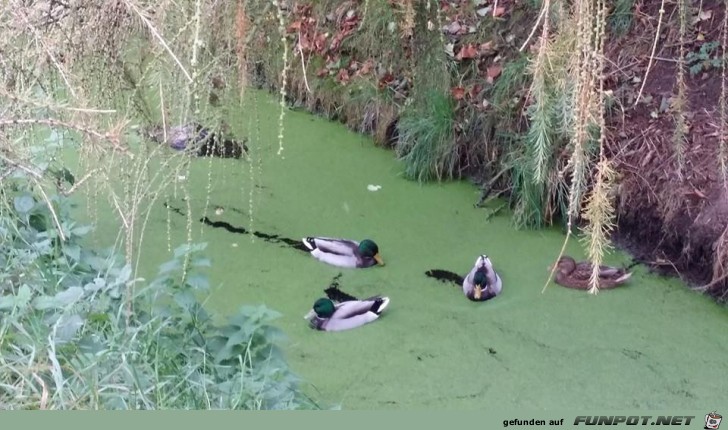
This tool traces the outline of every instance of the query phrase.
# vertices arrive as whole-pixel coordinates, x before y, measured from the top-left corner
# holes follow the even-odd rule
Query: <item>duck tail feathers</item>
[[[315,240],[313,237],[304,237],[306,238],[302,238],[302,242],[306,248],[310,251],[316,250],[317,246]]]
[[[618,283],[622,283],[627,281],[632,275],[632,273],[630,272],[628,272],[616,279],[617,284]]]

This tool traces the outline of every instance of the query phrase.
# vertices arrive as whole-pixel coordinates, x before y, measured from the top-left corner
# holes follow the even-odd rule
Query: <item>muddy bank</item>
[[[677,74],[680,55],[679,21],[675,4],[665,8],[667,21],[678,25],[663,27],[652,64],[647,73],[652,46],[656,32],[659,4],[648,5],[635,13],[638,23],[625,39],[611,43],[607,52],[613,62],[608,72],[613,78],[612,90],[619,93],[624,110],[610,117],[612,157],[616,160],[621,177],[617,202],[619,227],[615,239],[617,243],[660,273],[679,276],[697,290],[706,292],[723,303],[728,295],[726,242],[728,221],[728,197],[721,172],[720,139],[722,76],[720,63],[715,59],[723,53],[717,41],[721,40],[725,10],[722,2],[707,1],[695,4],[688,14],[690,24],[684,36],[686,57],[684,77],[686,101],[683,109],[677,109],[679,88]],[[679,141],[675,133],[681,110],[685,120],[682,161],[676,146]],[[635,98],[643,85],[641,99]]]
[[[530,2],[500,1],[496,10],[487,2],[441,2],[440,10],[419,8],[412,2],[370,2],[295,4],[284,10],[288,25],[290,61],[286,89],[289,104],[343,123],[358,132],[373,136],[376,144],[394,149],[401,156],[402,138],[401,119],[409,98],[421,97],[425,88],[445,88],[454,106],[451,155],[452,177],[467,177],[487,189],[489,195],[511,196],[515,179],[504,162],[515,152],[512,142],[529,130],[526,118],[529,78],[526,70],[529,49],[518,51],[528,39],[539,12]],[[614,241],[657,272],[679,276],[690,285],[723,301],[728,294],[728,252],[726,247],[728,208],[719,159],[721,72],[718,61],[724,10],[721,1],[689,2],[687,30],[684,35],[686,104],[677,109],[676,68],[680,53],[679,17],[675,5],[665,5],[665,14],[660,18],[659,3],[634,2],[629,9],[611,9],[611,23],[622,18],[626,31],[608,36],[606,86],[611,95],[607,118],[609,154],[621,175],[616,200],[617,226]],[[273,16],[257,21],[260,30],[248,55],[252,81],[273,91],[280,91],[281,45],[272,42],[279,22]],[[679,111],[685,119],[684,156],[679,162],[675,142],[676,117]],[[434,46],[444,47],[449,64],[443,70],[427,56]],[[546,224],[559,221],[557,208],[545,210]],[[453,80],[448,67],[457,69],[458,81]],[[656,35],[656,50],[650,62]]]

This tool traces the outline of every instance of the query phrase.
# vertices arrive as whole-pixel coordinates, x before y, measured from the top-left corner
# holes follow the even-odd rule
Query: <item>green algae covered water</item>
[[[724,376],[728,371],[728,311],[673,280],[662,279],[637,266],[629,286],[592,295],[551,284],[545,293],[540,292],[565,236],[558,231],[516,231],[506,211],[488,220],[483,209],[472,208],[479,191],[467,183],[421,185],[404,179],[391,151],[375,148],[367,138],[360,137],[337,124],[300,112],[286,112],[284,150],[278,155],[278,104],[270,96],[258,92],[258,123],[239,111],[232,119],[233,130],[250,137],[252,160],[195,160],[183,183],[189,188],[193,240],[208,242],[207,254],[213,262],[209,274],[213,289],[206,306],[223,317],[244,304],[263,304],[283,314],[277,324],[289,336],[285,346],[288,360],[316,399],[348,409],[477,409],[522,408],[534,410],[577,409],[711,409],[728,401],[728,389]],[[387,266],[368,269],[342,269],[331,267],[296,249],[198,222],[206,206],[208,219],[247,229],[256,231],[293,239],[316,235],[376,240]],[[310,330],[303,316],[339,272],[341,290],[361,298],[383,293],[392,299],[389,307],[378,321],[350,332],[326,333]],[[488,253],[504,281],[504,293],[492,301],[474,304],[465,298],[457,285],[441,283],[424,275],[428,269],[442,269],[466,274],[479,254]],[[168,246],[175,247],[187,239],[186,217],[170,213],[171,244],[167,235],[168,212],[160,198],[148,221],[141,252],[141,270],[152,277],[160,263],[169,260]],[[102,242],[114,241],[119,226],[99,208],[96,238]],[[169,204],[186,212],[188,203],[170,193]],[[628,264],[628,257],[615,252],[606,263]],[[566,252],[582,259],[578,242],[572,242]],[[370,192],[369,184],[382,187]]]

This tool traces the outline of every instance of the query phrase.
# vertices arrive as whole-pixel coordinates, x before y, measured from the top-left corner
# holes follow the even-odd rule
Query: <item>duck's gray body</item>
[[[491,260],[485,255],[480,255],[477,259],[473,267],[463,281],[462,287],[464,295],[469,299],[475,301],[486,301],[500,294],[502,290],[502,281],[499,275],[494,269]],[[486,284],[482,286],[482,293],[480,299],[475,299],[475,293],[476,287],[474,281],[475,273],[481,271],[485,274]]]
[[[319,237],[313,238],[304,238],[303,242],[310,250],[311,255],[318,260],[337,267],[354,268],[364,268],[371,267],[377,264],[375,258],[361,255],[358,241],[338,238]],[[315,242],[315,248],[311,249],[311,245],[307,241],[311,239]]]
[[[173,126],[166,129],[166,140],[165,137],[165,129],[160,126],[149,127],[146,131],[149,138],[158,143],[166,143],[170,148],[180,151],[190,151],[194,152],[199,156],[215,156],[223,158],[239,158],[249,150],[243,141],[242,143],[229,139],[220,138],[217,133],[213,132],[197,123]]]
[[[348,330],[359,327],[377,320],[380,316],[381,311],[388,305],[389,299],[381,296],[363,300],[348,301],[334,305],[336,309],[332,316],[328,318],[320,318],[312,309],[304,318],[309,321],[312,328],[323,331],[341,331]],[[384,302],[378,308],[378,313],[371,310],[378,299]]]

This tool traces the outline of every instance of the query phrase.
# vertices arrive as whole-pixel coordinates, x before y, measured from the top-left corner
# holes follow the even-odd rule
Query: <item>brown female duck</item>
[[[577,262],[572,258],[568,256],[562,256],[557,263],[557,266],[555,279],[556,283],[568,288],[586,290],[590,289],[590,280],[592,273],[592,264],[588,262]],[[624,283],[631,277],[631,273],[623,269],[603,265],[599,267],[599,289],[612,289]]]

